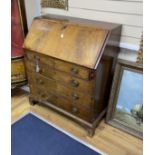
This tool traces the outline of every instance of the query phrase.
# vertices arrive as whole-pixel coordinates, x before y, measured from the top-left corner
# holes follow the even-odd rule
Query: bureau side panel
[[[103,110],[104,111],[107,106],[110,90],[112,76],[111,75],[112,66],[113,62],[113,58],[111,57],[104,57],[100,62],[97,69],[96,74],[96,79],[95,96],[94,111],[94,115],[95,117],[93,118],[97,118],[100,114]]]

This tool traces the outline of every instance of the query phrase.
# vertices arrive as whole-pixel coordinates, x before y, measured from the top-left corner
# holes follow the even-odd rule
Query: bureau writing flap
[[[96,63],[99,61],[102,49],[106,43],[107,37],[109,33],[109,31],[107,30],[95,27],[84,26],[77,24],[69,24],[66,22],[61,21],[54,19],[53,20],[40,18],[39,18],[34,19],[34,20],[27,36],[24,43],[24,48],[27,49],[48,55],[49,56],[56,58],[79,65],[90,68],[94,69],[96,67]]]

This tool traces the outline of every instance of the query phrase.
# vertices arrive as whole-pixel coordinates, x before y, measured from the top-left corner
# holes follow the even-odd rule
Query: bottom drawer
[[[51,104],[72,114],[86,121],[91,122],[91,121],[93,118],[93,112],[91,107],[89,106],[83,106],[77,103],[75,103],[72,101],[66,98],[61,97],[55,94],[53,94],[47,91],[42,91],[42,89],[36,89],[36,86],[35,89],[31,89],[31,92],[32,96],[36,96],[34,97],[41,101],[46,101]]]

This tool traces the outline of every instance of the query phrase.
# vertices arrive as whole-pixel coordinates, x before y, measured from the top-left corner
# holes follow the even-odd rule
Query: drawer
[[[86,106],[91,106],[93,101],[93,97],[87,94],[86,94],[76,91],[75,90],[65,86],[66,85],[61,84],[57,81],[52,80],[48,78],[38,74],[37,77],[35,74],[31,74],[29,77],[29,79],[30,87],[34,87],[32,88],[35,89],[38,87],[42,89],[42,91],[48,91],[54,94],[56,94],[62,97],[69,99],[74,102],[78,104],[80,104]]]
[[[90,73],[91,70],[80,66],[62,61],[60,61],[60,60],[49,57],[48,56],[33,52],[26,52],[25,56],[26,62],[27,60],[30,64],[30,61],[33,65],[37,66],[42,67],[43,66],[41,65],[46,66],[50,68],[55,68],[53,69],[58,70],[64,72],[65,72],[74,76],[84,79],[90,79],[91,74]],[[43,68],[40,68],[40,69],[41,70]]]
[[[72,102],[72,100],[62,97],[61,97],[57,95],[47,91],[43,91],[42,89],[38,87],[34,87],[35,89],[32,88],[31,90],[32,96],[33,96],[38,99],[42,101],[46,101],[50,104],[54,105],[59,108],[64,110],[78,117],[87,121],[91,121],[93,118],[93,112],[91,106],[86,106],[76,103]]]
[[[66,86],[75,91],[87,93],[86,94],[92,95],[94,94],[95,80],[95,79],[89,81],[80,79],[71,75],[58,71],[57,71],[46,66],[43,66],[42,64],[42,71],[38,73],[36,73],[36,67],[31,63],[26,63],[27,72],[28,76],[34,77],[38,77],[39,75],[43,75],[44,77],[48,77],[50,79],[55,81],[55,83],[59,83]],[[54,81],[53,84],[54,86]],[[32,74],[34,75],[31,75]]]
[[[54,68],[54,63],[55,63],[54,59],[45,55],[41,56],[43,55],[35,52],[26,52],[25,54],[25,58],[24,56],[26,62],[31,63],[36,66],[38,65],[39,66],[46,65],[50,67],[51,69],[51,67]]]

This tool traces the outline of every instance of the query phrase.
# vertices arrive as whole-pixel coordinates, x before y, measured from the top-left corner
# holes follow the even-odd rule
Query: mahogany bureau
[[[75,18],[60,16],[47,15],[35,18],[24,43],[26,69],[30,88],[30,98],[31,104],[41,103],[48,106],[60,113],[71,118],[82,125],[86,128],[90,136],[94,135],[94,131],[98,124],[105,114],[107,105],[113,72],[114,63],[117,57],[119,49],[117,47],[120,38],[121,26],[116,24],[93,21]]]

